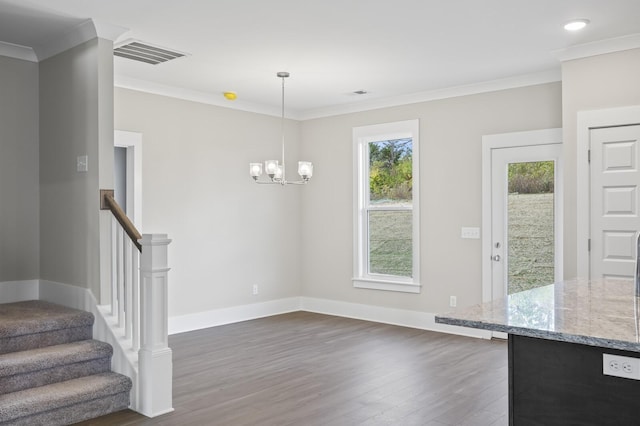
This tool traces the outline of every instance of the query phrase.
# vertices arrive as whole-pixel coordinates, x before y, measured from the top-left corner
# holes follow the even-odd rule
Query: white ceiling
[[[252,0],[0,0],[0,41],[36,48],[64,35],[88,19],[129,29],[115,43],[131,38],[188,53],[187,57],[155,66],[115,57],[116,84],[168,93],[182,93],[217,104],[243,109],[278,112],[280,103],[280,80],[274,75],[279,71],[289,71],[291,76],[286,83],[287,111],[297,117],[326,116],[328,111],[353,110],[411,101],[441,91],[502,80],[539,82],[559,80],[559,62],[553,52],[583,44],[640,33],[640,0]],[[568,33],[562,25],[572,18],[588,18],[592,23],[579,33]],[[237,91],[238,99],[230,103],[221,96],[224,91]],[[367,90],[367,95],[354,95],[355,90]]]

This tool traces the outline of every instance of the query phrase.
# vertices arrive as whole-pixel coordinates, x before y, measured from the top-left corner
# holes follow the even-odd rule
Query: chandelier
[[[256,183],[261,184],[278,184],[283,185],[292,184],[299,185],[308,183],[313,174],[313,162],[303,161],[298,161],[298,170],[301,180],[295,181],[286,181],[285,154],[285,141],[284,130],[285,122],[284,103],[285,97],[284,93],[285,79],[291,75],[287,72],[278,72],[276,76],[282,79],[282,102],[281,129],[282,136],[281,143],[282,154],[281,163],[276,160],[268,160],[264,162],[264,170],[262,163],[250,163],[250,174]],[[268,179],[259,179],[265,171]]]

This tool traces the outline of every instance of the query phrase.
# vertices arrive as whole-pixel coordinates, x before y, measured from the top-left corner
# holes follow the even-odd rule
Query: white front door
[[[591,207],[590,211],[591,223],[590,236],[591,240],[590,279],[615,278],[633,278],[635,273],[636,237],[640,229],[639,198],[638,187],[640,183],[640,125],[590,129],[590,155]]]

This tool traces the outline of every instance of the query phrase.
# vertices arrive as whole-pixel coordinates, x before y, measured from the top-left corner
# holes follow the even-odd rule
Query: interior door
[[[590,279],[615,278],[633,278],[635,273],[636,236],[640,228],[640,217],[638,213],[640,173],[639,167],[640,161],[640,125],[590,129],[590,147],[591,215],[590,236],[591,241],[590,266]]]
[[[491,149],[491,253],[492,299],[498,299],[517,292],[549,284],[562,278],[561,191],[562,144],[551,144]]]

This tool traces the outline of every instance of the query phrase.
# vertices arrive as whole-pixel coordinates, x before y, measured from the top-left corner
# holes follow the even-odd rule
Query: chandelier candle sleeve
[[[255,179],[256,179],[262,175],[263,170],[262,163],[250,163],[250,175]]]
[[[307,184],[313,175],[313,164],[308,161],[298,161],[298,170],[301,180],[295,181],[286,181],[285,153],[285,138],[284,132],[285,124],[284,91],[285,79],[291,75],[287,72],[278,72],[277,77],[282,79],[282,104],[281,127],[282,134],[281,141],[281,151],[282,155],[281,162],[277,160],[268,160],[264,162],[264,170],[262,163],[250,163],[250,175],[257,184],[278,184],[283,185],[294,184],[296,185]],[[260,179],[264,171],[269,179]]]
[[[298,164],[298,173],[303,179],[307,180],[312,177],[313,173],[313,165],[311,162],[303,161],[299,161]]]
[[[279,167],[278,165],[278,161],[276,160],[268,160],[266,161],[265,162],[265,169],[270,178],[273,178],[275,174],[276,174]]]

